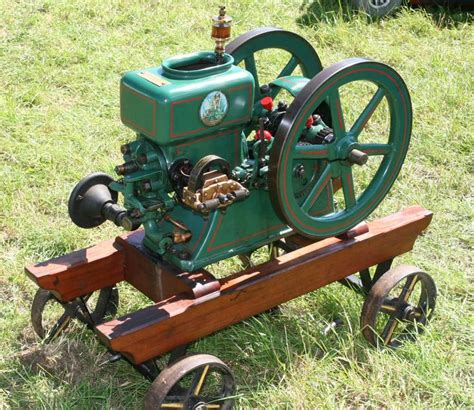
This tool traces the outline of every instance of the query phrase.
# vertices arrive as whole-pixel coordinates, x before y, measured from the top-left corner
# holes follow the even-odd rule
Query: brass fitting
[[[192,236],[191,232],[186,232],[174,231],[173,234],[173,241],[175,244],[178,243],[182,243],[186,242],[190,240]]]
[[[225,52],[225,43],[230,39],[232,22],[233,20],[231,16],[226,15],[226,11],[225,6],[221,6],[219,11],[219,15],[212,18],[212,31],[211,38],[216,42],[215,50],[217,61],[221,61],[223,56]]]
[[[181,223],[171,218],[170,215],[165,215],[164,219],[174,225],[177,229],[174,230],[173,235],[173,242],[176,243],[181,243],[189,241],[191,239],[192,235],[188,227]]]

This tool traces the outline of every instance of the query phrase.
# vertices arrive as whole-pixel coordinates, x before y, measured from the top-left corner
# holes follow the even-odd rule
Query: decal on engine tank
[[[222,121],[226,114],[228,110],[228,102],[226,97],[221,91],[215,91],[208,94],[204,99],[201,105],[200,110],[200,117],[203,123],[208,126],[214,126],[218,124]]]

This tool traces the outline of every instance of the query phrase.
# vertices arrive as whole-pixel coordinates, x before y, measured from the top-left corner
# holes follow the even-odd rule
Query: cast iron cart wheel
[[[366,13],[372,17],[382,17],[389,14],[393,12],[401,5],[402,1],[400,0],[351,0],[354,7],[364,10]]]
[[[289,60],[279,73],[278,78],[291,75],[298,65],[304,77],[311,78],[322,70],[322,65],[318,55],[309,42],[302,37],[294,33],[281,29],[269,27],[253,29],[252,30],[238,37],[229,43],[226,47],[226,52],[234,57],[234,64],[237,65],[244,60],[245,69],[253,75],[255,82],[255,96],[254,101],[259,101],[262,97],[260,90],[260,82],[258,70],[258,65],[256,61],[256,53],[263,50],[272,49],[278,49],[287,51],[291,56]],[[271,91],[269,95],[274,98],[280,89],[276,88]]]
[[[361,319],[362,334],[373,346],[387,346],[395,348],[401,345],[404,340],[416,339],[416,334],[422,332],[424,327],[432,316],[435,306],[437,290],[434,282],[430,275],[413,266],[401,265],[389,270],[374,284],[367,297],[362,308]]]
[[[67,328],[71,320],[75,317],[86,323],[98,324],[108,315],[113,316],[116,314],[119,301],[118,290],[114,287],[108,287],[100,290],[97,295],[97,300],[90,307],[92,293],[71,302],[63,302],[57,299],[51,291],[39,288],[34,297],[31,309],[31,319],[34,330],[38,336],[47,343],[51,341]],[[87,312],[83,311],[82,304],[87,310]]]
[[[179,359],[163,370],[152,384],[145,398],[144,409],[148,410],[155,409],[231,409],[235,386],[234,377],[229,367],[216,357],[208,354],[192,354]]]
[[[255,265],[251,258],[252,254],[252,252],[247,252],[249,253],[245,253],[237,255],[239,259],[242,264],[243,269],[247,269],[255,266]]]
[[[410,97],[404,81],[393,69],[381,63],[359,58],[353,58],[335,64],[319,73],[300,91],[283,118],[275,136],[275,140],[270,157],[269,190],[273,205],[279,214],[296,232],[311,238],[320,238],[339,235],[361,222],[375,209],[388,192],[398,175],[404,160],[410,141],[412,118]],[[308,118],[324,100],[328,103],[332,119],[333,142],[325,144],[310,143],[301,139]],[[344,113],[344,108],[353,110],[354,103],[368,101],[356,113],[349,111],[355,121],[350,124]],[[336,203],[334,193],[341,184],[340,197]],[[324,199],[325,209],[323,213],[317,210],[321,207],[320,196]],[[308,181],[307,186],[301,187],[301,175]]]

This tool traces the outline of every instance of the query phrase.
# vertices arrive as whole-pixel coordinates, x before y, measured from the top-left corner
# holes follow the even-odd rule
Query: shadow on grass
[[[302,14],[297,19],[297,23],[302,26],[306,26],[310,27],[320,23],[350,22],[358,16],[366,18],[368,22],[375,22],[381,19],[381,18],[374,18],[364,14],[364,12],[353,8],[350,0],[317,0],[311,1],[305,0],[301,5],[300,10]],[[413,7],[412,10],[423,10],[432,20],[437,27],[442,28],[458,28],[464,25],[473,23],[474,19],[474,5],[460,5],[450,4],[445,1],[437,1],[430,5]],[[397,18],[397,11],[393,14],[382,18],[383,19]]]
[[[457,29],[467,24],[472,24],[474,21],[474,6],[461,6],[435,6],[425,7],[426,13],[438,28]],[[420,9],[421,7],[416,8]]]
[[[312,26],[318,23],[332,23],[336,21],[352,21],[354,14],[354,10],[352,9],[350,0],[321,0],[309,1],[305,0],[300,7],[302,14],[297,20],[297,24],[304,26]]]
[[[365,363],[370,350],[359,333],[358,325],[359,319],[359,309],[354,310],[351,303],[346,303],[348,297],[356,298],[349,290],[332,288],[326,291],[318,290],[316,295],[314,293],[303,296],[297,301],[285,304],[278,310],[258,315],[221,331],[211,337],[200,340],[192,347],[193,351],[210,353],[222,359],[235,371],[239,389],[239,393],[251,400],[248,392],[258,388],[269,388],[280,381],[283,374],[289,370],[295,375],[303,362],[323,361],[326,366],[339,367],[338,358],[342,358],[348,363],[353,361]],[[326,330],[331,322],[337,318],[342,319],[343,325],[333,330]],[[360,301],[358,299],[354,302],[358,305]]]

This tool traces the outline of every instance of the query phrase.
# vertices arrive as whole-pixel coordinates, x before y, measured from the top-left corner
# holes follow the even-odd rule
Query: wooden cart
[[[50,341],[64,329],[72,318],[80,319],[94,332],[112,354],[113,359],[123,358],[154,382],[145,400],[145,408],[231,408],[235,385],[231,370],[216,357],[204,354],[186,355],[186,347],[191,343],[226,327],[273,308],[285,302],[336,281],[340,281],[365,297],[361,318],[362,332],[371,344],[395,347],[421,330],[431,316],[435,304],[436,288],[430,276],[412,266],[391,267],[394,258],[411,250],[417,238],[430,223],[433,214],[418,206],[414,206],[391,215],[356,227],[342,237],[333,237],[316,242],[294,235],[274,244],[274,249],[282,249],[285,253],[267,262],[220,279],[203,269],[196,272],[183,272],[151,256],[140,246],[143,233],[139,231],[26,268],[27,275],[39,286],[32,308],[32,321],[37,334]],[[115,313],[118,300],[116,284],[126,281],[153,301],[152,305],[109,321],[103,321],[104,317]],[[45,307],[49,302],[60,303],[65,310],[52,327],[47,330],[43,314]],[[168,367],[159,373],[154,359],[167,353],[171,353]],[[100,290],[95,306],[90,306],[90,294]],[[215,390],[218,383],[217,393],[204,393],[208,384]]]

